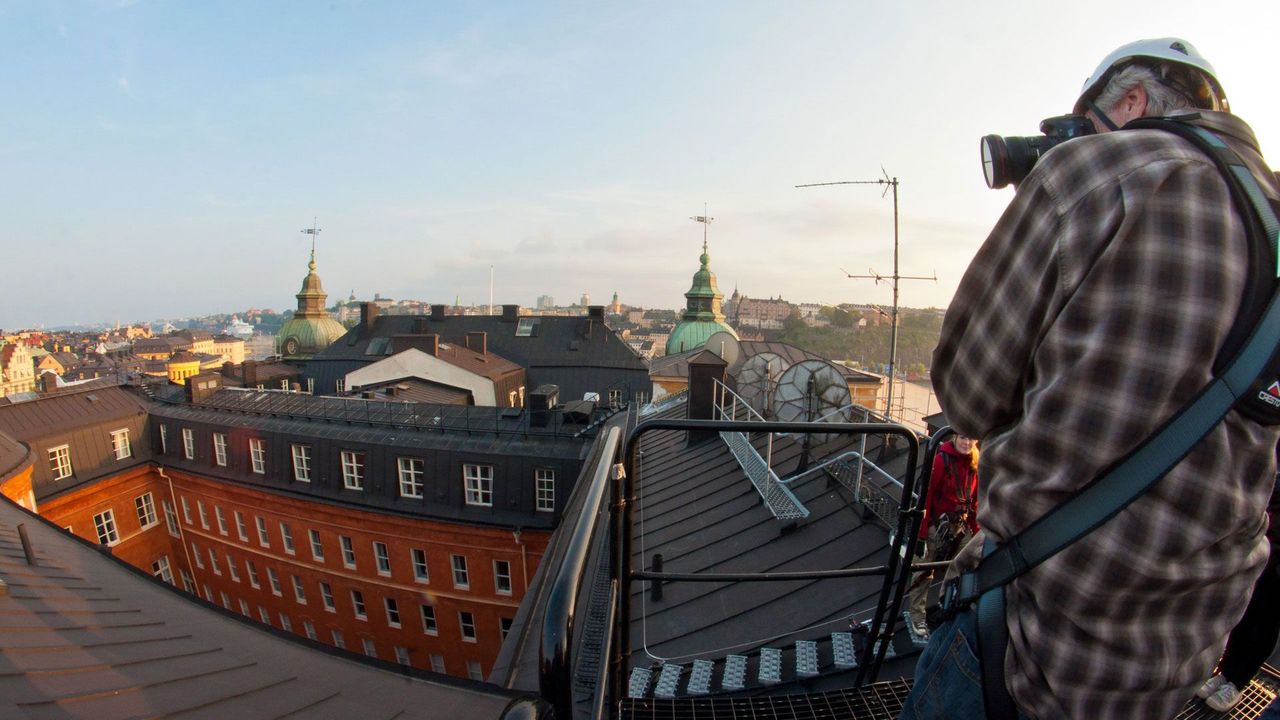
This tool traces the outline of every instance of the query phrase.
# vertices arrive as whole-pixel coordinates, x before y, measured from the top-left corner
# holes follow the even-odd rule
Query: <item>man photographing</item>
[[[983,440],[978,521],[989,539],[1003,543],[1080,491],[1151,436],[1214,378],[1216,361],[1251,289],[1247,221],[1235,207],[1225,176],[1206,153],[1171,131],[1121,128],[1138,117],[1177,116],[1220,137],[1239,155],[1267,197],[1280,199],[1280,183],[1263,162],[1250,127],[1232,114],[1213,68],[1187,41],[1167,38],[1134,42],[1110,54],[1089,78],[1076,102],[1072,133],[1043,141],[1016,182],[1019,190],[963,277],[946,315],[931,372],[940,403],[956,432]],[[1172,718],[1208,676],[1267,556],[1264,511],[1273,481],[1277,432],[1232,410],[1147,492],[1103,524],[1005,587],[1007,642],[1002,676],[1020,716],[1038,719]],[[937,629],[922,655],[902,718],[984,717],[982,671],[977,665],[974,612],[968,608]],[[989,183],[1009,166],[983,144]],[[956,564],[975,564],[978,543],[971,543]]]

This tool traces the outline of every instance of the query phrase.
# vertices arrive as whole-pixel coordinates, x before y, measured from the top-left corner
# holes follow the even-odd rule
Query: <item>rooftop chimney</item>
[[[715,400],[715,381],[724,382],[728,364],[713,352],[704,350],[689,359],[689,391],[687,403],[687,419],[714,420]],[[715,432],[697,431],[689,431],[688,436],[688,443],[693,444],[714,436]]]
[[[414,348],[433,356],[439,357],[439,334],[408,334],[392,336],[391,342],[393,354],[410,348]]]
[[[250,388],[256,387],[258,383],[258,361],[254,360],[246,360],[242,365],[242,383],[243,387]]]
[[[372,302],[363,302],[361,305],[361,318],[360,323],[362,331],[367,332],[372,330],[374,323],[379,311],[378,305]]]
[[[502,307],[501,321],[506,322],[516,322],[519,314],[519,305],[509,304],[503,304]]]
[[[466,332],[465,339],[465,346],[469,349],[482,355],[487,355],[487,333],[483,331]]]
[[[434,321],[442,321],[445,317],[445,305],[441,304],[434,304],[430,306],[430,318]]]
[[[600,305],[592,305],[588,307],[588,317],[595,320],[604,320],[604,306]]]
[[[427,334],[428,326],[427,318],[423,317],[414,317],[412,325],[412,332],[415,334]]]

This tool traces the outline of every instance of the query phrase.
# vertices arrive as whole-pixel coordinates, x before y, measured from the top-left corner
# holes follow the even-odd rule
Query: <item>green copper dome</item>
[[[326,294],[323,290],[320,279],[316,272],[314,249],[308,266],[309,270],[297,295],[298,305],[295,315],[282,326],[276,338],[276,352],[286,359],[307,359],[327,347],[345,334],[347,329],[329,315],[325,308]]]
[[[715,275],[709,268],[710,260],[705,239],[700,260],[700,268],[693,276],[691,288],[685,295],[687,302],[686,308],[666,344],[666,354],[673,354],[695,349],[702,346],[713,333],[724,331],[738,337],[735,331],[725,321],[725,317],[721,311],[722,294],[718,289]]]

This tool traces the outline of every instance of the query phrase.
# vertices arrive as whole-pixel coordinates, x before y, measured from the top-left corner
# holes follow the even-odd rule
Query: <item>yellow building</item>
[[[172,383],[185,385],[187,379],[199,373],[201,369],[201,358],[189,352],[179,352],[169,359],[166,366],[168,379]]]

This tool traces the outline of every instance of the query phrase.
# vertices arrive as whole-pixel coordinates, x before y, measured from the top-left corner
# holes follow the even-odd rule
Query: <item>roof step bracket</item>
[[[758,674],[759,682],[765,685],[771,685],[781,683],[782,650],[775,648],[766,648],[760,650]]]

